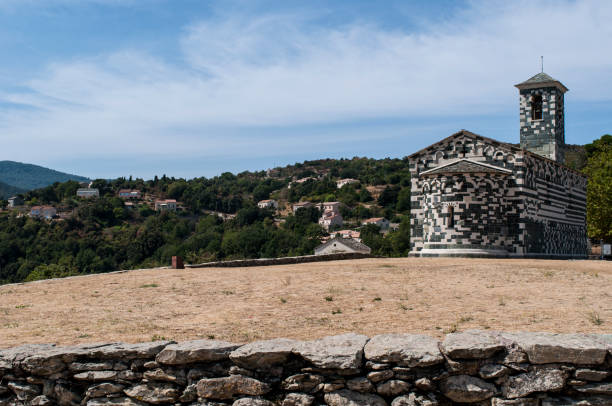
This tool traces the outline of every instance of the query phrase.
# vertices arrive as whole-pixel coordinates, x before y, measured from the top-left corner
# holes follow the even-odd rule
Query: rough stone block
[[[505,346],[497,340],[494,336],[482,331],[471,330],[464,332],[447,334],[441,345],[442,351],[449,357],[453,359],[477,359],[488,358],[497,352],[503,350]]]
[[[369,338],[365,336],[352,333],[340,335],[332,336],[312,341],[302,342],[296,345],[293,351],[318,368],[329,369],[358,369],[362,367],[363,351],[364,347]]]
[[[264,395],[270,391],[270,385],[252,378],[237,375],[233,375],[228,377],[204,379],[200,380],[197,384],[197,388],[198,396],[209,399],[231,399],[237,395],[256,396]]]
[[[501,333],[502,337],[514,341],[527,355],[530,362],[534,364],[563,363],[571,363],[579,365],[598,365],[604,362],[608,350],[607,345],[590,335],[582,334],[527,333]]]
[[[259,341],[247,344],[240,347],[230,353],[230,358],[235,364],[248,369],[260,369],[277,365],[282,364],[286,361],[298,342],[294,340],[281,338],[265,341]]]
[[[156,356],[156,363],[172,365],[185,364],[199,362],[210,362],[228,359],[231,352],[240,346],[236,344],[222,341],[212,340],[194,340],[165,346]]]
[[[485,400],[491,398],[497,391],[495,386],[482,380],[482,379],[466,375],[458,375],[454,376],[451,376],[443,380],[440,385],[440,390],[444,396],[455,402],[469,403],[473,403]]]
[[[381,334],[373,337],[366,345],[364,349],[365,359],[377,362],[390,363],[394,363],[400,366],[411,367],[417,367],[433,365],[443,363],[444,359],[438,348],[440,342],[428,336],[408,334]]]
[[[325,394],[324,398],[327,405],[332,406],[387,406],[386,402],[379,396],[371,394],[364,394],[344,389],[342,390]]]
[[[563,388],[566,380],[566,373],[557,369],[541,369],[531,372],[509,377],[503,387],[503,393],[505,397],[511,399],[524,397],[532,393],[538,392],[555,391]]]

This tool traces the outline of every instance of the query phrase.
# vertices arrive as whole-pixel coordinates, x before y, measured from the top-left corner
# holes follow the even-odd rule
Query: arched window
[[[532,97],[531,104],[531,116],[532,120],[542,120],[542,96],[540,95],[535,95]]]

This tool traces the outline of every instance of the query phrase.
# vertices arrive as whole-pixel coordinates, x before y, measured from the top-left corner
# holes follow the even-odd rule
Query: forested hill
[[[384,256],[406,256],[409,250],[410,236],[410,176],[407,159],[384,159],[354,158],[309,161],[266,171],[221,174],[212,178],[184,179],[164,176],[150,180],[119,178],[111,181],[95,180],[91,186],[99,190],[100,197],[89,200],[76,197],[77,181],[58,183],[24,193],[25,207],[0,211],[0,283],[166,265],[174,254],[181,256],[189,263],[229,259],[275,257],[311,254],[327,233],[318,223],[321,214],[315,206],[292,212],[292,204],[300,201],[321,202],[339,201],[345,229],[358,230],[364,243],[372,248],[372,254]],[[612,239],[612,167],[612,136],[606,135],[586,146],[572,148],[567,164],[589,175],[588,215],[589,237]],[[53,220],[38,220],[27,215],[31,207],[40,204],[53,205],[59,214]],[[375,224],[362,225],[364,218],[384,217],[397,225],[383,235]],[[176,199],[180,210],[175,212],[153,210],[156,199]],[[132,201],[123,201],[118,195],[121,189],[135,189],[141,194]],[[272,198],[278,202],[278,210],[259,209],[256,202]],[[338,181],[348,178],[353,182],[338,188]],[[0,209],[8,202],[0,200]]]
[[[25,190],[31,190],[44,187],[52,184],[56,182],[65,182],[69,180],[82,181],[87,181],[88,178],[61,172],[36,165],[23,163],[12,161],[0,161],[0,181],[8,185]]]
[[[6,199],[14,195],[25,192],[25,190],[14,186],[9,185],[3,182],[0,182],[0,199]]]
[[[89,200],[76,197],[77,182],[67,181],[24,193],[25,206],[0,213],[0,283],[163,265],[167,265],[173,255],[183,256],[188,263],[195,263],[213,260],[287,256],[311,254],[326,233],[318,223],[321,214],[316,207],[300,210],[294,216],[291,203],[307,200],[312,202],[339,201],[343,203],[340,210],[344,221],[343,228],[357,229],[363,220],[372,217],[384,217],[400,225],[398,230],[382,235],[375,225],[363,227],[361,233],[363,241],[372,248],[376,255],[405,256],[409,249],[410,178],[407,160],[355,158],[351,159],[310,161],[267,171],[222,174],[212,178],[178,179],[165,176],[151,180],[134,179],[94,180],[91,186],[99,190],[101,197]],[[57,209],[59,217],[51,220],[38,220],[25,215],[33,205],[52,205]],[[175,212],[155,212],[154,205],[155,199],[177,199],[182,210]],[[117,196],[120,189],[137,189],[142,196],[128,203]],[[279,210],[258,209],[257,201],[274,198],[279,204]],[[351,177],[359,182],[338,188],[337,180]]]

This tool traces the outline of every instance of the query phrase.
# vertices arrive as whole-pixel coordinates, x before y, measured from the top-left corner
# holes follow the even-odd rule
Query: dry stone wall
[[[612,405],[612,335],[599,335],[468,331],[447,335],[442,342],[428,336],[409,334],[387,334],[368,337],[352,333],[307,341],[282,339],[254,342],[244,345],[212,340],[126,344],[119,343],[60,347],[52,345],[26,345],[0,351],[0,405],[175,405],[294,406],[305,405],[360,406],[429,406],[458,404],[531,406]]]

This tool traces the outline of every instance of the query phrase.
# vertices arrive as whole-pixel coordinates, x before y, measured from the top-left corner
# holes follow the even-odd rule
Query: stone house
[[[343,223],[343,219],[342,214],[331,211],[325,211],[318,222],[325,230],[329,230],[335,226],[342,227]]]
[[[354,240],[360,241],[360,232],[355,230],[345,229],[346,230],[342,230],[336,231],[331,233],[332,238],[334,237],[349,238],[356,239]]]
[[[161,199],[155,201],[154,206],[156,211],[176,211],[177,207],[177,201],[174,199]]]
[[[388,230],[390,226],[390,222],[386,218],[376,217],[378,218],[373,218],[367,219],[362,221],[362,225],[374,224],[375,225],[379,227],[381,232],[386,231]]]
[[[338,190],[339,189],[346,185],[350,184],[354,184],[359,183],[359,180],[350,178],[344,178],[346,179],[341,179],[336,182],[337,186]]]
[[[313,205],[314,204],[308,201],[304,201],[306,202],[300,202],[293,204],[292,209],[293,213],[295,214],[299,209],[304,208],[312,207]]]
[[[51,219],[57,215],[57,210],[52,206],[33,206],[30,211],[30,217],[37,218]]]
[[[8,207],[10,208],[14,208],[18,206],[20,206],[24,204],[24,200],[19,196],[13,196],[8,199]]]
[[[332,212],[337,214],[340,213],[340,206],[343,204],[340,202],[323,202],[325,203],[321,203],[317,204],[317,207],[323,212]]]
[[[545,74],[541,73],[515,86],[519,89],[520,135],[520,146],[494,140],[463,130],[409,156],[411,177],[411,256],[482,256],[554,258],[585,258],[587,254],[586,219],[586,176],[563,165],[564,136],[564,94],[568,89],[558,81]]]
[[[321,255],[343,253],[357,253],[370,254],[372,250],[367,246],[361,242],[354,239],[348,238],[334,237],[336,238],[331,239],[315,248],[314,255]]]
[[[257,204],[260,209],[277,209],[278,207],[278,202],[272,199],[267,199],[269,200],[262,200],[257,203],[259,204]]]
[[[91,188],[87,187],[89,188],[81,188],[77,189],[76,196],[84,198],[90,198],[99,197],[99,190],[96,188]]]
[[[130,189],[122,189],[118,191],[118,196],[123,199],[139,199],[141,198],[141,194],[140,190]]]

